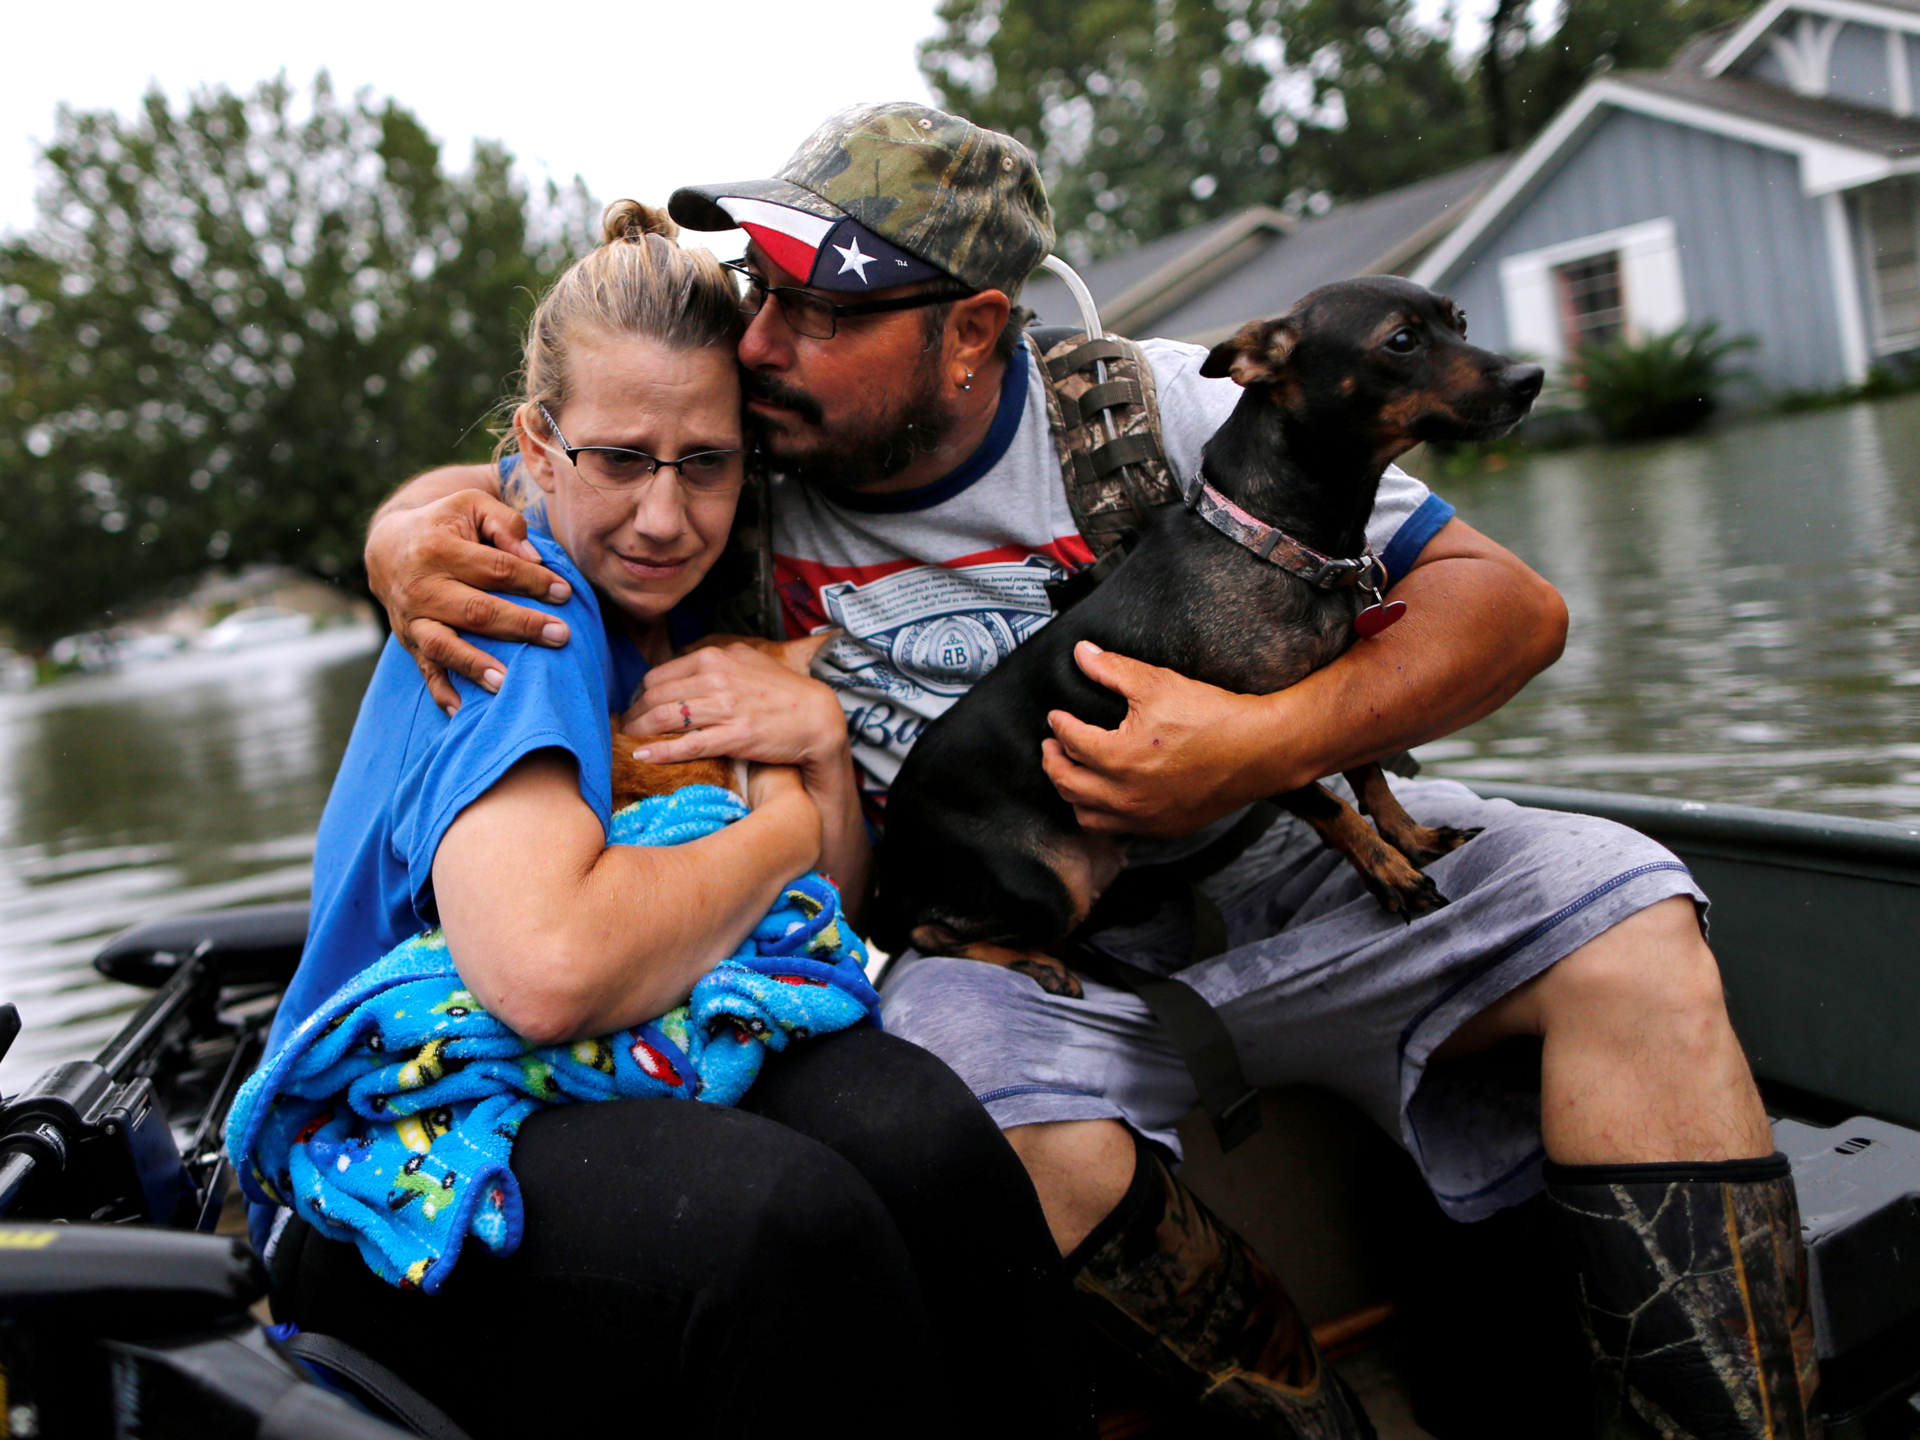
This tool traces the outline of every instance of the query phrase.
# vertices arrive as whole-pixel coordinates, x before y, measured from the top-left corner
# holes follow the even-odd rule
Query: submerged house
[[[1589,343],[1638,338],[1707,320],[1757,343],[1742,364],[1765,391],[1827,389],[1864,380],[1870,367],[1920,345],[1920,0],[1768,0],[1739,25],[1695,40],[1667,71],[1609,73],[1593,81],[1521,152],[1291,225],[1273,212],[1238,216],[1094,266],[1088,278],[1116,331],[1213,342],[1247,319],[1278,312],[1312,285],[1355,273],[1400,273],[1451,295],[1469,312],[1475,342],[1556,363]],[[1074,319],[1064,294],[1036,283],[1032,303],[1049,322]],[[1155,301],[1154,278],[1172,304]]]

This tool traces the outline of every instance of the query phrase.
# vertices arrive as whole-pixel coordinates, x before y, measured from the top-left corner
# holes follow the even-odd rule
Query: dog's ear
[[[799,639],[781,642],[774,642],[768,645],[769,652],[791,669],[803,675],[809,673],[811,662],[819,650],[843,632],[837,628],[831,628]]]
[[[797,673],[808,674],[813,657],[827,643],[843,633],[839,628],[831,628],[795,640],[775,641],[753,636],[729,634],[712,634],[693,641],[677,653],[688,654],[701,649],[743,646],[765,653]]]
[[[1229,377],[1242,386],[1275,383],[1280,380],[1299,335],[1290,316],[1281,318],[1252,322],[1245,326],[1230,339],[1214,347],[1201,367],[1200,374],[1208,378]]]

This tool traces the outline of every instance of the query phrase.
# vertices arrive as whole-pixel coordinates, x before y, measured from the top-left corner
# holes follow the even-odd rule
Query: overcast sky
[[[342,92],[368,86],[409,106],[462,164],[473,136],[501,139],[533,177],[581,175],[598,200],[629,196],[660,204],[676,184],[770,175],[822,117],[855,101],[930,98],[914,64],[915,44],[935,30],[934,0],[817,7],[763,0],[541,4],[334,0],[323,6],[180,0],[162,4],[99,0],[72,9],[10,0],[0,7],[10,60],[0,94],[0,231],[32,224],[37,146],[51,137],[56,105],[130,112],[152,81],[174,99],[207,82],[244,90],[282,70],[302,86],[324,67]]]
[[[163,4],[99,0],[75,8],[6,0],[3,21],[11,60],[0,98],[0,232],[32,224],[36,146],[50,137],[57,104],[130,113],[151,81],[177,100],[198,84],[217,83],[242,91],[283,70],[302,86],[324,67],[342,92],[366,85],[411,107],[460,164],[474,136],[501,139],[534,178],[581,176],[599,200],[629,196],[659,204],[675,185],[769,175],[822,117],[855,101],[929,98],[914,64],[915,44],[935,31],[934,0],[804,6],[781,0],[630,1],[563,5],[340,0],[321,6],[178,0]],[[1419,0],[1422,14],[1438,14],[1446,0]],[[1493,0],[1470,0],[1463,8],[1479,15]]]

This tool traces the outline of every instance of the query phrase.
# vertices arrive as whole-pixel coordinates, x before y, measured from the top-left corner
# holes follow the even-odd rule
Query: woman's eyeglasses
[[[682,485],[694,494],[724,494],[739,488],[744,478],[744,449],[711,449],[688,453],[677,459],[664,459],[633,448],[598,446],[571,447],[543,402],[536,406],[559,443],[559,447],[585,482],[598,490],[625,491],[638,488],[663,468],[677,469]]]
[[[787,325],[796,333],[816,339],[833,339],[839,318],[915,309],[969,298],[979,291],[953,288],[892,299],[836,304],[809,290],[788,286],[771,286],[743,262],[724,262],[724,267],[745,279],[746,289],[739,299],[738,310],[748,317],[759,315],[770,295],[775,300]]]

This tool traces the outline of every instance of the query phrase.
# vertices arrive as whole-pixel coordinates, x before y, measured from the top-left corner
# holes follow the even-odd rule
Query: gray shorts
[[[1289,816],[1206,886],[1229,925],[1229,950],[1180,973],[1219,1011],[1256,1086],[1316,1083],[1354,1102],[1411,1152],[1444,1210],[1460,1220],[1478,1220],[1537,1191],[1542,1157],[1537,1076],[1497,1079],[1486,1066],[1428,1064],[1433,1051],[1469,1018],[1622,919],[1667,897],[1690,895],[1705,913],[1706,898],[1682,863],[1659,844],[1612,822],[1481,799],[1456,782],[1428,780],[1392,784],[1408,811],[1422,823],[1485,827],[1484,833],[1428,869],[1451,904],[1410,924],[1384,913],[1347,864]],[[1052,997],[1029,978],[996,965],[908,953],[894,966],[883,987],[886,1028],[938,1054],[961,1075],[1003,1128],[1048,1121],[1116,1118],[1179,1154],[1176,1124],[1197,1102],[1192,1081],[1165,1031],[1131,992],[1087,982],[1084,1000]],[[1102,946],[1144,968],[1168,973],[1185,961],[1191,932],[1190,906],[1170,903],[1148,922],[1102,933]]]

